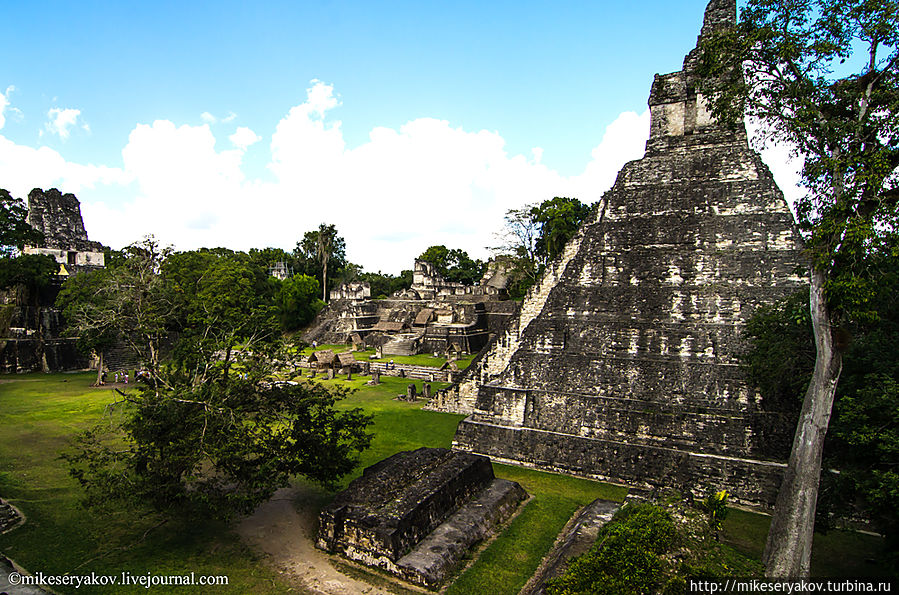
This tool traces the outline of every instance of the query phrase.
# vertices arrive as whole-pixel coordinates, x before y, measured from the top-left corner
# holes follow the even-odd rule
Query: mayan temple
[[[749,147],[745,130],[727,129],[713,121],[697,89],[698,43],[679,72],[655,76],[650,94],[651,130],[644,158],[625,165],[593,215],[525,299],[519,315],[470,368],[462,382],[433,402],[432,408],[469,414],[456,431],[455,448],[527,465],[647,487],[670,486],[705,494],[705,490],[727,488],[739,502],[773,505],[796,418],[764,403],[747,385],[738,364],[742,326],[758,305],[786,296],[806,284],[799,239],[789,209],[769,170]],[[707,8],[700,38],[736,22],[736,0],[713,0]]]

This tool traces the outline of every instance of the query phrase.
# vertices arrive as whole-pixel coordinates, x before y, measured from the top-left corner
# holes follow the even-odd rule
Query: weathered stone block
[[[415,451],[399,453],[368,468],[320,514],[318,547],[385,570],[412,582],[432,586],[438,584],[472,544],[482,539],[496,524],[508,517],[526,495],[517,483],[494,479],[491,462],[485,457],[442,449],[422,448]]]
[[[422,449],[400,453],[366,469],[361,477],[353,481],[320,516],[319,546],[330,551],[342,551],[352,558],[376,561],[382,558],[395,562],[475,493],[483,489],[493,478],[492,466],[486,457],[453,452],[448,449]]]

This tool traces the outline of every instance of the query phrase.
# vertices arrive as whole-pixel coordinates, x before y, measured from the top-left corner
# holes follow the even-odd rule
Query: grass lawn
[[[226,525],[212,522],[168,523],[142,536],[159,521],[126,510],[104,513],[85,510],[78,504],[82,492],[76,481],[68,476],[66,464],[57,457],[72,435],[102,419],[105,406],[113,399],[111,391],[89,387],[96,377],[95,373],[5,376],[0,387],[0,495],[23,511],[28,519],[25,525],[0,536],[0,551],[32,572],[53,575],[91,573],[117,575],[127,571],[134,575],[167,574],[228,575],[230,585],[216,589],[224,593],[280,593],[291,592],[275,573],[259,562]],[[56,587],[60,593],[123,592],[146,592],[142,586],[126,589],[107,587],[86,588]],[[153,592],[186,592],[184,587],[155,586]]]
[[[891,576],[878,561],[882,548],[882,538],[852,531],[833,530],[825,534],[814,534],[811,564],[811,576],[816,577],[864,577]],[[730,509],[724,523],[721,540],[745,555],[757,560],[761,560],[771,518],[765,515],[737,509]]]
[[[80,490],[58,455],[74,434],[102,420],[105,406],[112,401],[112,392],[90,387],[94,373],[0,376],[0,495],[24,511],[28,518],[27,524],[0,537],[0,550],[33,572],[85,574],[167,574],[228,575],[230,586],[215,588],[221,593],[299,593],[252,553],[225,524],[211,522],[169,523],[147,533],[158,521],[127,509],[106,513],[85,510],[79,506]],[[494,464],[497,476],[519,481],[532,497],[524,509],[447,591],[451,594],[486,593],[516,593],[531,575],[574,510],[598,497],[621,500],[627,492],[624,488],[512,466]],[[366,377],[350,381],[338,378],[324,383],[356,389],[339,407],[361,407],[374,417],[372,444],[353,475],[343,479],[344,486],[365,467],[397,452],[425,446],[449,447],[461,415],[421,411],[424,402],[410,403],[393,398],[405,392],[410,380],[383,376],[378,387],[365,386]],[[844,575],[872,574],[865,560],[874,557],[880,540],[861,535],[836,532],[815,543],[814,573]],[[761,554],[768,517],[733,510],[725,524],[725,541],[755,559]],[[143,587],[127,589],[104,587],[102,593],[144,591]],[[319,490],[315,503],[320,507],[331,499],[327,493]],[[158,587],[153,592],[186,592],[183,587]],[[92,592],[87,589],[59,588],[61,593]],[[434,389],[447,385],[434,382]]]

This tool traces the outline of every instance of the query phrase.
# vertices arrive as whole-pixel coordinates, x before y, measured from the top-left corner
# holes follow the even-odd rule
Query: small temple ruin
[[[626,164],[596,211],[524,300],[520,312],[471,365],[460,383],[431,402],[432,409],[468,414],[455,435],[454,448],[520,464],[650,488],[668,486],[697,493],[726,487],[738,502],[773,505],[795,426],[796,418],[765,402],[746,384],[739,362],[742,326],[757,307],[796,292],[807,283],[801,245],[789,208],[766,166],[748,144],[745,128],[730,129],[713,120],[698,89],[698,46],[685,57],[682,71],[655,77],[650,94],[651,128],[644,158]],[[707,8],[700,38],[736,23],[736,0],[712,0]]]

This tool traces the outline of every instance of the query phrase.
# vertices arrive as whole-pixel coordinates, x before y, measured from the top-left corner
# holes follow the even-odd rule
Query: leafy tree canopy
[[[43,234],[31,226],[27,221],[28,210],[23,200],[12,197],[8,191],[0,188],[0,256],[11,257],[19,253],[25,245],[39,245],[43,240]]]
[[[33,290],[46,286],[59,270],[59,266],[53,257],[40,254],[23,254],[14,258],[0,258],[0,289],[23,285]]]
[[[538,204],[526,205],[522,208],[506,211],[504,229],[498,235],[503,245],[493,249],[494,253],[510,258],[513,265],[511,285],[509,291],[511,297],[519,298],[524,296],[528,288],[535,284],[542,274],[548,262],[560,255],[568,241],[575,235],[581,224],[588,219],[593,208],[574,198],[555,197]]]
[[[372,297],[377,298],[385,298],[397,292],[411,287],[413,279],[413,274],[411,270],[402,270],[399,276],[395,276],[390,274],[365,272],[359,273],[358,280],[370,283]]]
[[[106,432],[98,429],[81,434],[75,447],[64,455],[72,466],[72,474],[86,490],[86,505],[101,507],[118,502],[144,508],[148,507],[166,515],[204,515],[227,519],[236,514],[247,514],[295,476],[302,475],[331,488],[358,464],[358,453],[369,445],[371,436],[364,431],[372,420],[358,409],[339,411],[334,407],[341,394],[318,384],[281,384],[268,381],[271,371],[259,360],[241,360],[242,375],[197,385],[143,386],[138,395],[121,404],[120,442],[111,446]]]
[[[338,411],[334,405],[342,395],[319,385],[279,383],[275,363],[284,359],[275,303],[286,296],[314,301],[315,280],[300,274],[282,284],[268,275],[249,255],[225,250],[205,250],[177,253],[160,249],[151,237],[122,251],[118,266],[79,278],[63,291],[63,300],[79,331],[98,342],[108,331],[124,339],[146,365],[146,383],[117,406],[119,422],[112,433],[99,429],[83,434],[67,455],[73,474],[85,488],[89,505],[117,502],[149,506],[164,514],[207,514],[223,518],[250,511],[295,475],[302,475],[329,486],[355,467],[359,452],[368,446],[368,417],[358,410]],[[162,351],[163,339],[174,340],[174,348]]]
[[[482,277],[486,268],[486,264],[480,260],[471,259],[465,250],[457,249],[449,249],[443,245],[434,245],[425,250],[418,258],[434,265],[441,276],[448,281],[462,283],[468,285],[473,285],[478,283]]]
[[[308,325],[325,305],[317,296],[319,292],[319,282],[314,278],[304,274],[298,274],[283,281],[278,296],[278,300],[282,327],[286,330],[295,330]]]
[[[545,262],[556,258],[560,256],[566,244],[576,233],[582,223],[587,219],[591,212],[591,207],[582,203],[577,198],[555,197],[532,208],[531,215],[533,219],[539,226],[539,233],[535,242],[535,254]]]

